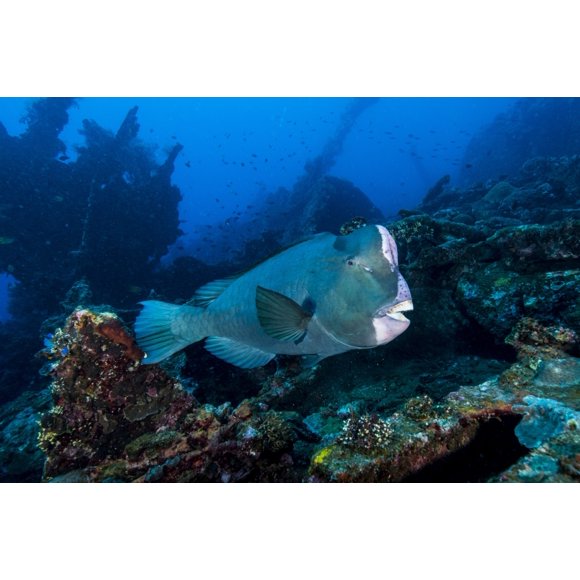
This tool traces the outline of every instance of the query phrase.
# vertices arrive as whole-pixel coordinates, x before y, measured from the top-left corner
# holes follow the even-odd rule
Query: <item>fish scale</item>
[[[346,236],[320,234],[286,249],[237,277],[213,282],[199,289],[190,304],[178,306],[156,301],[145,301],[135,326],[138,343],[147,355],[143,363],[157,363],[191,343],[207,338],[206,348],[215,355],[242,368],[262,366],[278,354],[307,355],[314,361],[354,349],[372,348],[394,339],[408,327],[409,321],[402,313],[412,309],[411,293],[398,269],[396,244],[385,227],[377,225],[358,229]]]

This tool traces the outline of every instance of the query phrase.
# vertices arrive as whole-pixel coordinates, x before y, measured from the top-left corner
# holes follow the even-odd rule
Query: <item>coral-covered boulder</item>
[[[54,405],[41,421],[40,445],[47,455],[44,473],[46,479],[71,471],[81,469],[117,455],[122,448],[134,438],[148,432],[171,427],[192,404],[192,397],[180,389],[176,380],[168,376],[158,366],[144,367],[140,365],[141,353],[119,319],[112,313],[97,313],[87,310],[78,310],[71,315],[63,328],[56,331],[51,343],[49,355],[57,358],[51,371],[54,378],[51,388]]]
[[[294,414],[277,412],[258,400],[244,400],[235,409],[228,402],[218,407],[197,402],[183,387],[179,380],[159,365],[141,366],[142,354],[118,316],[108,312],[98,313],[84,309],[75,311],[47,344],[47,354],[52,360],[50,372],[53,377],[51,388],[53,406],[41,418],[39,445],[46,454],[44,481],[242,481],[250,478],[255,481],[291,481],[297,479],[291,454],[295,440],[309,436]]]
[[[539,317],[546,320],[561,320],[576,331],[580,330],[580,320],[578,308],[578,289],[580,285],[580,270],[574,267],[580,259],[580,221],[575,220],[546,226],[522,226],[502,229],[479,245],[469,249],[471,254],[478,259],[479,267],[466,269],[457,282],[457,299],[467,315],[501,341],[505,338],[514,324],[524,316]],[[489,256],[487,265],[483,258]]]
[[[48,410],[50,403],[50,396],[47,391],[33,392],[27,391],[9,403],[0,408],[0,482],[34,482],[40,479],[45,459],[45,455],[38,446],[39,424],[40,415]]]

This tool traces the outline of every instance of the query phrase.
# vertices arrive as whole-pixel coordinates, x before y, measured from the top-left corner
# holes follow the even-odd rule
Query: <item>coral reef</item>
[[[502,373],[477,384],[454,387],[438,400],[425,393],[403,397],[389,410],[367,411],[370,401],[394,395],[360,382],[343,405],[327,404],[310,416],[289,409],[292,399],[321,382],[332,388],[318,367],[302,370],[288,358],[273,375],[262,368],[247,372],[257,391],[234,406],[229,401],[218,406],[198,401],[179,380],[180,366],[140,366],[135,345],[119,318],[111,313],[96,313],[86,309],[75,311],[47,344],[53,382],[51,389],[53,405],[40,419],[39,443],[46,456],[44,481],[133,481],[137,482],[176,481],[339,481],[343,482],[408,481],[578,481],[580,363],[571,353],[579,346],[576,334],[563,326],[549,327],[529,318],[519,321],[508,340],[517,350],[519,359]],[[567,379],[556,384],[549,377],[564,373]]]
[[[414,323],[401,341],[407,342],[420,340],[427,348],[436,347],[430,337],[437,335],[445,339],[435,344],[476,351],[481,346],[499,349],[513,326],[523,317],[529,316],[546,321],[559,321],[577,332],[580,328],[580,315],[577,291],[580,281],[580,219],[579,194],[580,157],[548,158],[527,163],[514,178],[461,190],[451,188],[445,178],[430,190],[419,210],[427,213],[402,211],[404,218],[389,225],[399,247],[401,270],[412,288],[415,307]]]
[[[189,395],[174,390],[175,380],[165,376],[160,367],[140,369],[138,350],[115,316],[107,313],[96,314],[86,310],[77,310],[68,320],[66,325],[54,333],[48,354],[56,359],[49,373],[54,377],[51,389],[54,405],[41,421],[40,446],[47,454],[44,475],[48,478],[62,472],[81,468],[110,454],[112,449],[127,443],[127,432],[140,435],[157,428],[155,419],[161,411],[167,412],[167,423],[171,423],[181,407],[189,404]]]
[[[46,454],[43,477],[44,481],[244,481],[249,479],[263,481],[291,481],[297,478],[291,453],[295,441],[314,438],[295,413],[273,411],[261,400],[244,400],[235,409],[228,402],[218,407],[197,402],[178,380],[159,366],[140,366],[139,351],[118,317],[111,313],[97,313],[87,310],[78,310],[71,315],[63,328],[55,331],[46,354],[54,358],[50,372],[54,378],[51,388],[53,405],[40,421],[39,446]]]
[[[410,398],[396,412],[384,417],[365,415],[347,418],[341,433],[314,454],[309,469],[310,481],[365,482],[392,481],[530,481],[580,482],[578,459],[580,451],[580,361],[560,349],[579,345],[576,337],[570,329],[544,327],[530,318],[518,323],[513,336],[527,337],[526,342],[512,341],[518,348],[520,360],[502,374],[478,385],[461,387],[436,403],[426,395]],[[540,362],[545,365],[556,364],[568,372],[568,382],[546,385]],[[549,348],[545,344],[546,336],[556,336]],[[521,372],[534,366],[536,372],[528,373]]]
[[[580,321],[578,317],[577,289],[580,283],[580,270],[574,267],[575,261],[580,259],[580,219],[543,226],[518,226],[501,229],[480,245],[471,249],[465,256],[469,260],[469,253],[495,256],[494,261],[479,268],[467,271],[460,276],[457,285],[457,297],[467,315],[499,339],[503,339],[515,323],[523,316],[540,316],[547,320],[560,319],[569,326],[577,328]]]

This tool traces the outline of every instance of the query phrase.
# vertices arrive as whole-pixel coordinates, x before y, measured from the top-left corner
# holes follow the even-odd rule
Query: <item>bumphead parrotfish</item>
[[[141,302],[144,307],[136,320],[135,329],[138,344],[145,353],[144,364],[158,363],[188,345],[206,338],[205,348],[214,355],[240,368],[252,368],[265,365],[278,354],[301,355],[306,365],[312,365],[325,358],[354,349],[373,348],[391,341],[407,329],[410,322],[402,313],[414,309],[409,288],[399,271],[396,242],[382,225],[369,225],[344,236],[322,233],[288,248],[240,275],[211,282],[198,289],[189,304],[177,305],[152,300]]]

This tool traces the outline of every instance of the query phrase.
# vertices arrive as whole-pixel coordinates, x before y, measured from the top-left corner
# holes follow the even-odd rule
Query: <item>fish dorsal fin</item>
[[[247,369],[263,366],[273,359],[275,354],[266,352],[228,338],[211,336],[206,339],[205,348],[211,353],[219,358],[239,367]]]
[[[188,305],[202,307],[206,307],[219,297],[233,282],[248,272],[289,249],[311,240],[325,236],[330,236],[333,234],[325,233],[318,233],[301,239],[283,248],[279,248],[272,253],[247,268],[236,274],[225,278],[212,281],[202,286],[196,290],[192,299],[187,302]]]
[[[197,289],[192,299],[187,304],[200,307],[206,307],[214,301],[236,280],[240,277],[241,274],[221,279],[215,280],[204,285]]]
[[[281,341],[298,343],[302,341],[306,334],[308,324],[312,317],[312,313],[308,312],[293,300],[280,293],[258,286],[256,290],[256,305],[259,322],[264,331],[271,337]]]

